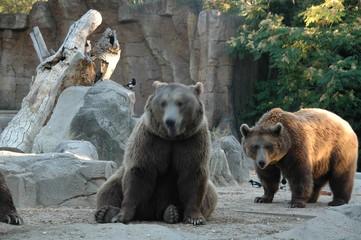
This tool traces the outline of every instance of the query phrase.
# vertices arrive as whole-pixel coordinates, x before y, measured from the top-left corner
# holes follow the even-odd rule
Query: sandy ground
[[[0,223],[0,239],[128,239],[258,239],[262,238],[269,239],[326,239],[358,239],[361,235],[361,180],[356,180],[352,198],[350,204],[335,208],[328,207],[327,202],[331,201],[332,196],[321,196],[317,204],[309,204],[305,209],[287,209],[287,203],[290,198],[290,193],[289,189],[278,191],[272,204],[261,204],[253,203],[254,197],[262,195],[262,188],[254,188],[248,183],[236,187],[218,188],[219,196],[219,203],[213,215],[206,225],[200,226],[194,226],[180,223],[171,225],[160,222],[133,222],[127,225],[121,224],[98,224],[93,220],[94,208],[82,207],[24,208],[17,209],[25,222],[23,226],[13,226]]]

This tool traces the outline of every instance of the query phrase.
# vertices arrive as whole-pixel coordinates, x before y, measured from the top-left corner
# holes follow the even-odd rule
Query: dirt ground
[[[212,217],[208,221],[206,225],[200,226],[193,226],[185,224],[178,224],[170,225],[159,222],[144,223],[149,227],[162,226],[172,231],[191,234],[198,239],[256,239],[292,229],[313,218],[321,215],[328,209],[327,202],[331,201],[332,196],[321,196],[318,203],[310,204],[304,209],[291,209],[287,208],[287,203],[291,196],[289,189],[279,191],[275,196],[274,203],[270,204],[261,204],[253,203],[254,197],[262,195],[264,189],[252,187],[248,182],[237,187],[227,187],[217,188],[219,195],[219,201],[216,209]],[[96,231],[98,236],[104,239],[110,239],[102,236],[102,231],[106,232],[109,226],[118,226],[123,224],[98,224],[93,220],[94,208],[86,207],[52,207],[42,208],[23,208],[17,209],[25,222],[23,226],[10,226],[6,224],[0,224],[0,239],[37,239],[33,236],[37,236],[43,239],[88,239],[89,235],[85,231]],[[361,203],[361,187],[360,180],[358,180],[354,190],[350,204]],[[72,230],[71,226],[81,224],[89,229],[84,231]],[[145,235],[148,239],[168,239],[161,237],[162,232],[156,237],[152,238],[152,233],[150,229],[150,233]],[[144,228],[143,223],[137,222],[132,222],[128,226]],[[140,239],[139,236],[134,238],[128,234],[126,239]],[[63,229],[71,229],[65,233]]]

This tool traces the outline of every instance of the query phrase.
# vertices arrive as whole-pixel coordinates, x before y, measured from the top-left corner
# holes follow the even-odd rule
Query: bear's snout
[[[164,121],[165,128],[167,131],[168,137],[174,137],[178,135],[179,133],[177,127],[177,123],[175,119],[173,118],[165,118]]]
[[[170,128],[174,128],[175,124],[175,120],[173,119],[169,119],[169,118],[165,120],[166,125]]]
[[[267,162],[263,159],[259,159],[257,162],[258,166],[262,169],[265,167],[266,163]]]

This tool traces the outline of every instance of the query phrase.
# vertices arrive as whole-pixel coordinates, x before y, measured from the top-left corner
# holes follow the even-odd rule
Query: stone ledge
[[[23,29],[27,28],[28,24],[28,14],[23,13],[20,13],[16,14],[0,14],[0,29],[11,29],[9,30]]]

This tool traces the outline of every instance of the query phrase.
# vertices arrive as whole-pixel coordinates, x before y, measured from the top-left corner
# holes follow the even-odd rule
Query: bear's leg
[[[347,173],[346,171],[343,175],[337,176],[331,176],[329,183],[331,190],[333,193],[333,200],[327,204],[330,206],[339,206],[348,203],[351,197],[352,190],[353,188],[354,176],[354,172],[348,171]]]
[[[0,222],[2,222],[15,225],[19,225],[23,222],[21,218],[17,213],[15,205],[14,205],[10,190],[8,188],[5,182],[4,176],[3,176],[1,172],[0,173]]]
[[[260,197],[256,197],[254,200],[255,203],[270,203],[273,201],[274,195],[278,190],[279,188],[279,184],[281,176],[281,173],[279,169],[275,166],[270,165],[265,169],[260,169],[256,163],[255,166],[256,172],[262,184],[264,191],[264,195]]]
[[[210,180],[208,180],[208,184],[205,196],[203,200],[202,205],[201,212],[206,219],[208,219],[215,209],[218,201],[218,195],[214,185],[213,184]]]
[[[312,175],[311,171],[303,171],[299,169],[297,169],[301,171],[287,173],[288,176],[294,176],[292,177],[288,177],[288,179],[292,195],[291,201],[289,203],[288,207],[291,208],[304,208],[306,207],[306,203],[310,198],[312,196],[313,190],[313,182]]]
[[[208,182],[207,188],[201,207],[201,212],[205,219],[209,218],[214,211],[216,207],[218,200],[218,195],[214,185],[213,184],[209,179]],[[185,210],[180,206],[182,205],[176,205],[176,206],[172,204],[168,206],[164,212],[164,214],[163,218],[165,222],[170,223],[174,223],[178,222],[178,220],[182,218],[182,212]]]
[[[347,204],[350,200],[353,188],[355,174],[357,166],[357,146],[354,152],[349,149],[345,149],[344,151],[340,151],[339,156],[337,156],[333,159],[331,169],[329,181],[330,188],[333,193],[333,200],[327,204],[330,206],[337,206]]]
[[[308,199],[307,203],[316,203],[319,197],[320,193],[321,190],[323,186],[327,183],[328,177],[329,176],[325,175],[319,178],[314,180],[313,185],[313,189],[311,197]]]
[[[184,211],[183,222],[188,223],[195,225],[199,225],[206,224],[205,218],[202,214],[201,209],[208,185],[207,170],[201,169],[191,168],[186,171],[188,172],[182,171],[178,171],[181,173],[178,179],[178,184],[179,194],[181,202],[184,207]],[[193,177],[191,178],[188,176],[197,176],[197,178]]]
[[[157,177],[156,169],[152,169],[143,167],[136,166],[126,170],[124,173],[123,184],[123,189],[124,195],[120,211],[113,219],[113,222],[127,223],[135,218],[137,209],[142,208],[142,206],[150,203],[156,189]],[[139,214],[144,214],[143,212]]]
[[[120,208],[123,197],[122,184],[122,180],[124,173],[124,167],[120,167],[100,188],[97,193],[97,210],[95,214],[95,220],[99,223],[109,223],[113,222],[113,218],[120,212]]]
[[[137,209],[136,218],[137,220],[156,221],[163,221],[171,224],[178,223],[182,216],[182,209],[181,204],[179,200],[179,196],[178,191],[176,180],[176,176],[175,172],[168,169],[163,176],[159,176],[154,193],[149,201],[145,201],[140,203]]]

